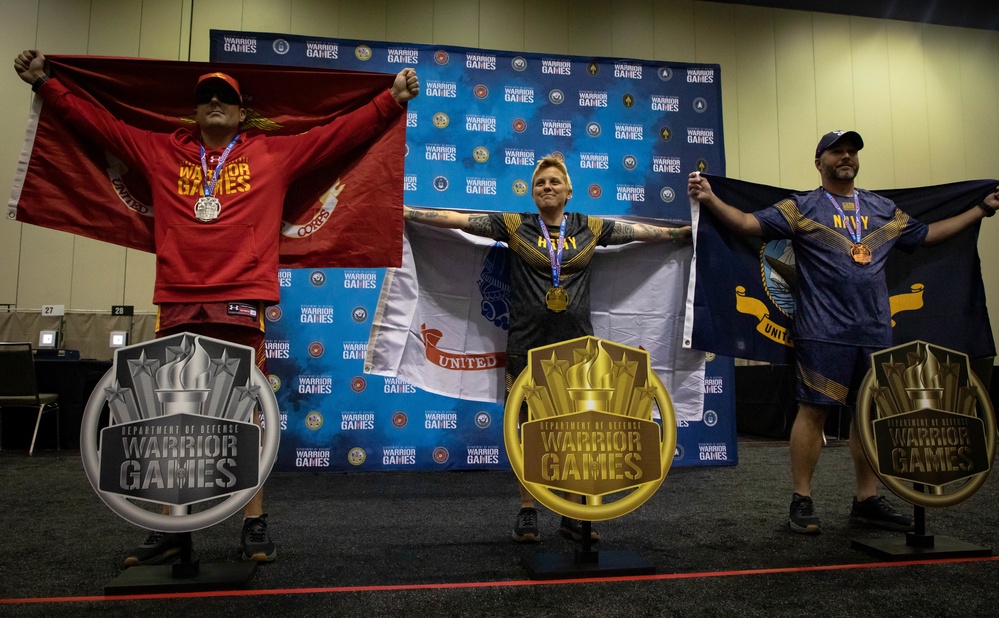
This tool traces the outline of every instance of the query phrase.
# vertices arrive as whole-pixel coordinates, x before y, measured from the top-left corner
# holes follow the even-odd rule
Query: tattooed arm
[[[456,211],[428,209],[416,209],[404,206],[404,217],[408,220],[418,223],[443,228],[457,229],[474,235],[492,238],[492,229],[487,215],[479,213],[464,213]]]
[[[690,242],[691,236],[691,227],[670,228],[638,223],[630,223],[618,221],[613,221],[613,229],[609,240],[609,244],[623,244],[633,241],[653,242],[670,241],[685,243]]]

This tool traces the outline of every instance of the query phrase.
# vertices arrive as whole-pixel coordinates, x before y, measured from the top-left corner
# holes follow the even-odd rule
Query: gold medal
[[[852,257],[856,263],[865,265],[870,263],[872,259],[872,254],[869,248],[863,243],[856,243],[852,245],[850,252]]]
[[[546,307],[553,312],[561,312],[566,310],[569,302],[569,298],[566,289],[560,286],[554,286],[548,290],[545,297]]]

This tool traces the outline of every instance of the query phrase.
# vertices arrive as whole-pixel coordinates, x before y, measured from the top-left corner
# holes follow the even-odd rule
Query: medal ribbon
[[[241,135],[238,132],[222,153],[209,181],[206,151],[203,144],[199,144],[200,152],[201,164],[205,180],[203,193],[205,197],[211,197],[214,195],[216,184],[220,176],[220,172],[230,152]]]
[[[539,226],[544,237],[549,251],[552,271],[552,279],[554,287],[559,287],[562,262],[562,255],[564,247],[566,243],[565,238],[566,225],[567,217],[563,215],[559,231],[559,238],[557,252],[548,232],[547,225],[539,214],[538,219]]]
[[[827,191],[824,191],[825,196],[828,198],[838,212],[844,219],[844,223],[850,236],[853,240],[855,244],[861,244],[862,228],[860,216],[860,200],[859,191],[855,189],[853,198],[855,206],[856,220],[857,224],[855,229],[852,219],[846,215],[838,201]]]

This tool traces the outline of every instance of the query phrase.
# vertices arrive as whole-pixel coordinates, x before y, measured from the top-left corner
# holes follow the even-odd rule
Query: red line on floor
[[[0,605],[40,603],[66,603],[144,600],[280,595],[331,594],[361,592],[383,592],[443,589],[491,588],[525,586],[600,583],[696,579],[737,576],[800,573],[912,566],[999,561],[999,556],[987,557],[921,560],[833,565],[684,573],[654,574],[650,575],[546,580],[512,580],[508,581],[356,586],[274,589],[262,590],[236,590],[104,596],[91,596],[0,599]]]

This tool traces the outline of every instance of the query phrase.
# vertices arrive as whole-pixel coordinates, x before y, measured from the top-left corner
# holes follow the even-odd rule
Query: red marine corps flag
[[[151,131],[170,133],[184,127],[194,127],[194,88],[199,76],[209,71],[227,71],[239,80],[248,116],[240,130],[271,135],[297,135],[361,106],[392,85],[393,75],[326,70],[93,57],[49,57],[51,72],[75,94],[106,110],[124,123]],[[375,267],[401,265],[405,113],[383,133],[370,143],[342,155],[292,182],[283,209],[280,251],[283,267]],[[9,218],[154,253],[153,210],[146,180],[116,156],[81,135],[54,113],[47,113],[40,98],[35,98],[8,208]]]

